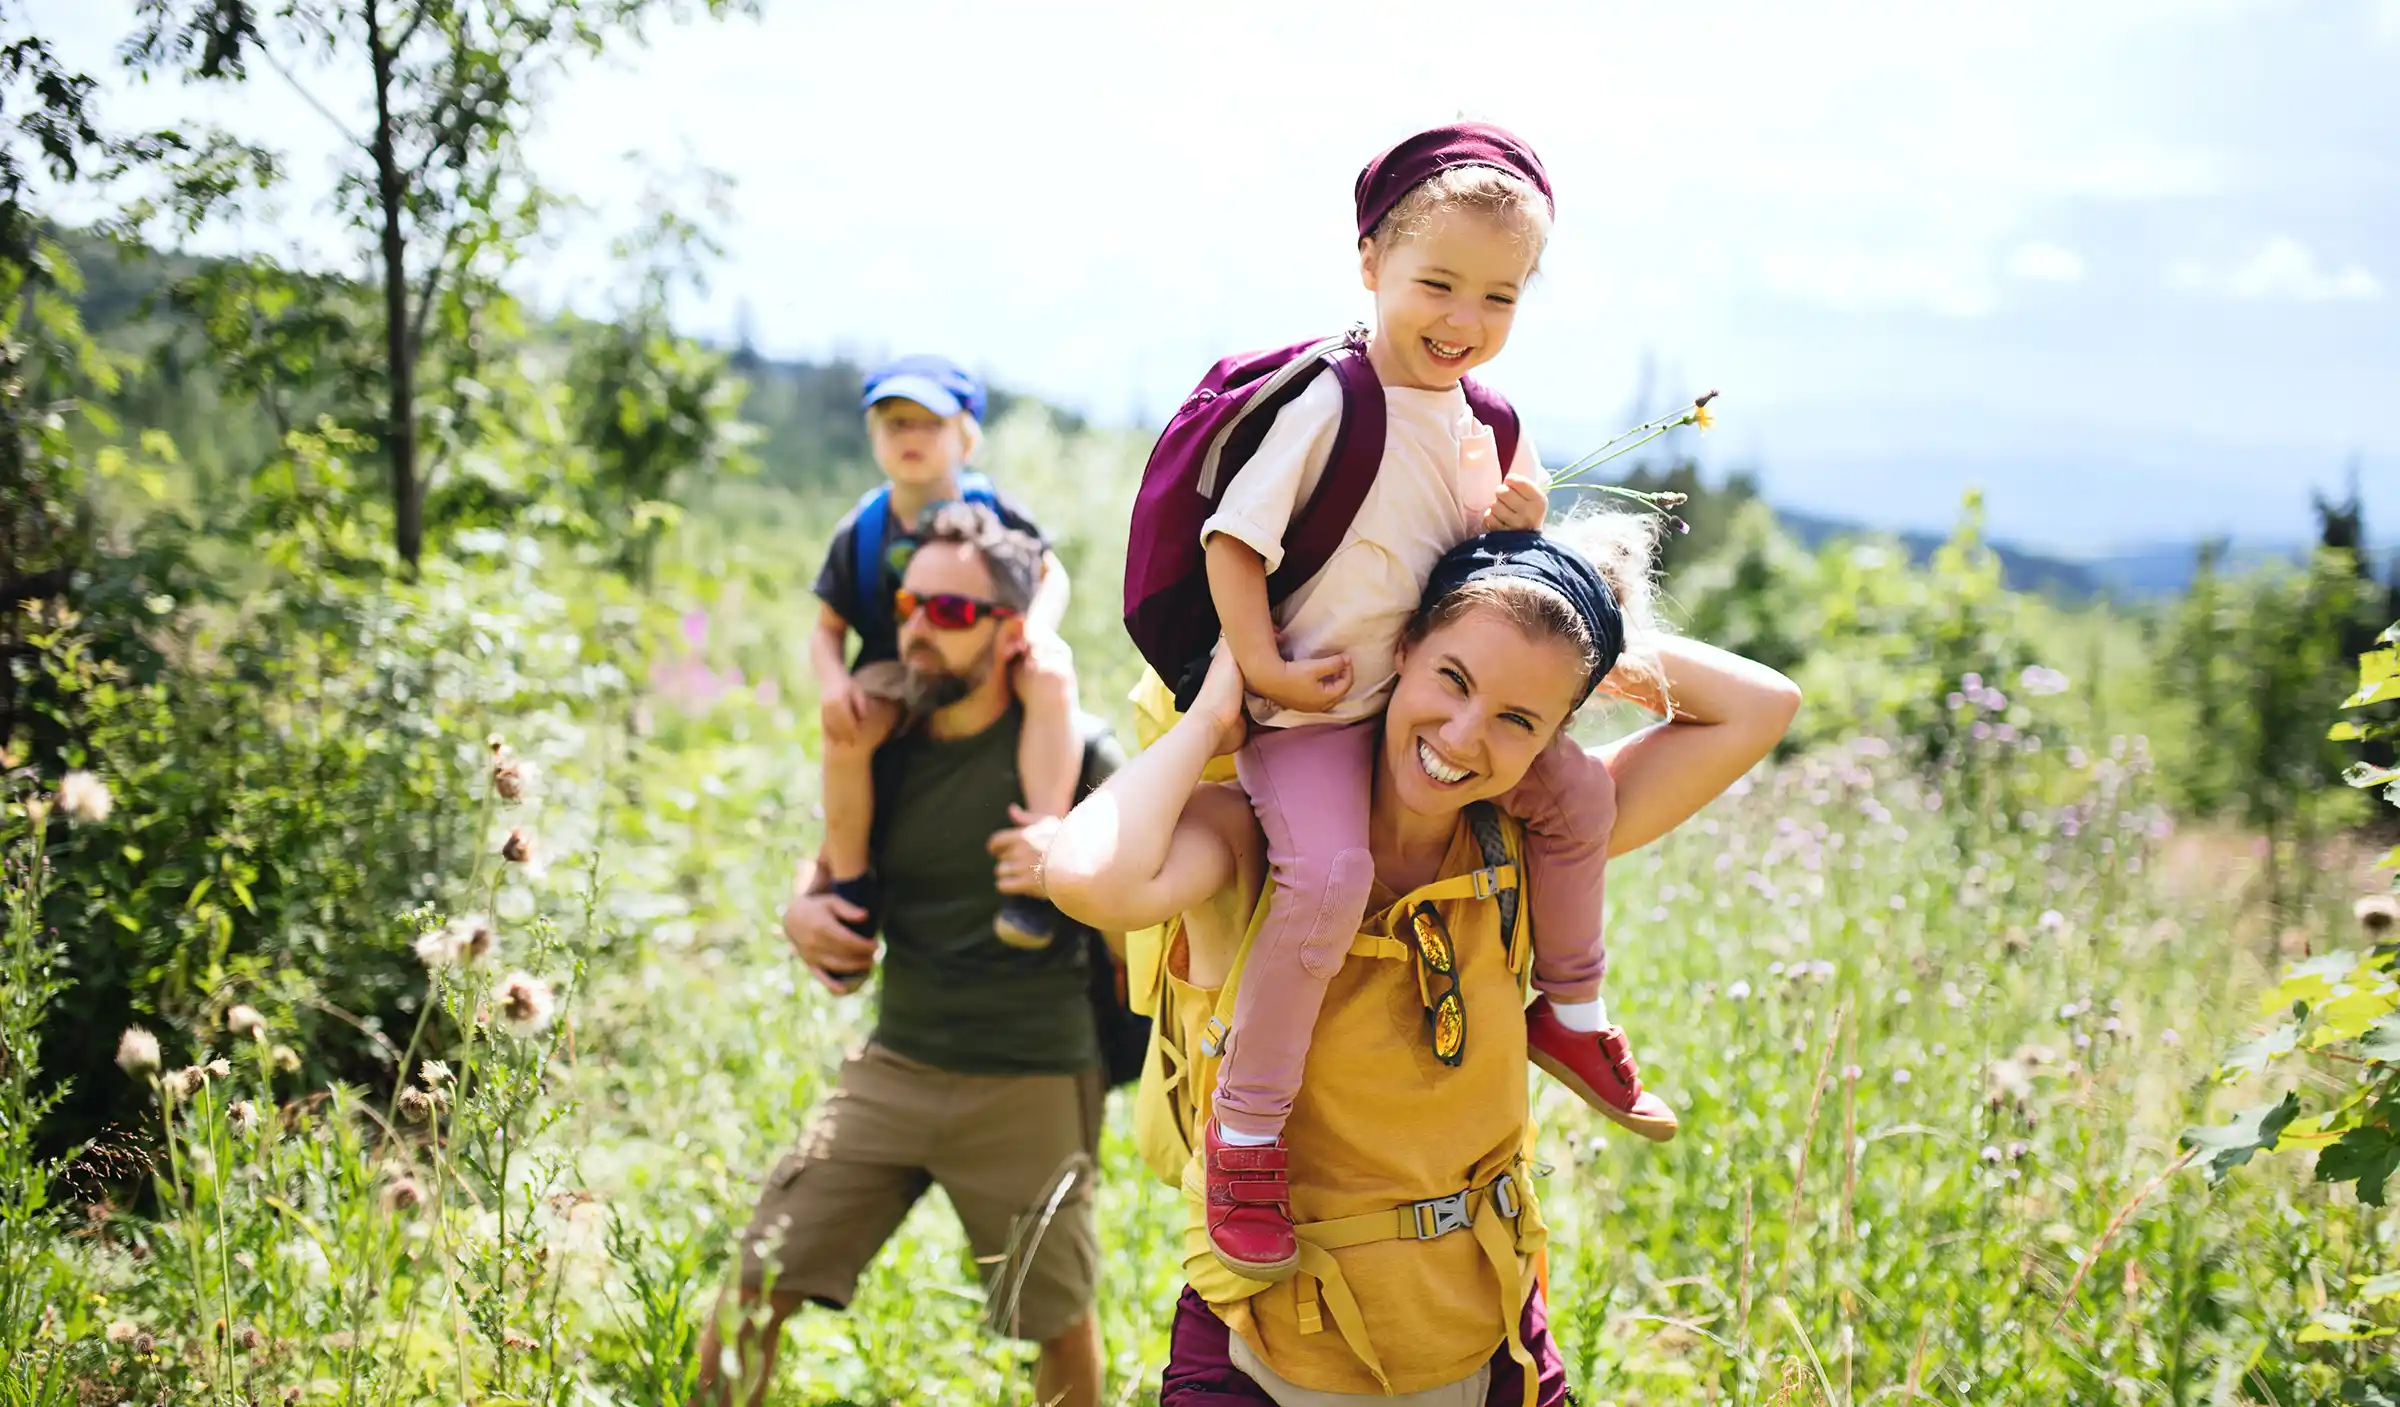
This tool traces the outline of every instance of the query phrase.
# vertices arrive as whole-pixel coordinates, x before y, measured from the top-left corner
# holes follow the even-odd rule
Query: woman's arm
[[[1242,683],[1229,655],[1221,651],[1192,710],[1071,811],[1052,838],[1044,863],[1045,892],[1062,911],[1095,928],[1120,931],[1150,927],[1197,906],[1237,879],[1237,853],[1205,809],[1190,806],[1207,762],[1238,745],[1242,735]]]
[[[1612,856],[1625,853],[1665,835],[1713,799],[1764,757],[1787,730],[1802,701],[1798,686],[1773,669],[1703,643],[1669,637],[1658,644],[1657,653],[1665,678],[1665,698],[1655,684],[1604,681],[1603,688],[1656,714],[1673,710],[1666,720],[1600,750],[1617,788],[1617,814],[1610,847]]]

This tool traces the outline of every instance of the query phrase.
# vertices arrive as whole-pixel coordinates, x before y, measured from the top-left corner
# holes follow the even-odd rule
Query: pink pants
[[[1279,1135],[1291,1109],[1326,988],[1364,920],[1375,876],[1367,829],[1376,749],[1383,734],[1380,720],[1258,731],[1237,756],[1237,771],[1265,834],[1273,899],[1245,966],[1215,1097],[1216,1116],[1229,1129],[1259,1137]],[[1526,825],[1529,874],[1523,880],[1531,917],[1535,986],[1559,1002],[1597,999],[1606,962],[1601,935],[1604,868],[1615,815],[1615,788],[1604,763],[1562,733],[1541,753],[1518,786],[1496,802]]]

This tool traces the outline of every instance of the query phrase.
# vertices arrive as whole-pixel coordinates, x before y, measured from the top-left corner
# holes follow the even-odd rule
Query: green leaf
[[[2315,1009],[2316,1026],[2310,1033],[2308,1044],[2311,1050],[2358,1038],[2376,1023],[2400,1008],[2400,990],[2386,981],[2355,988],[2345,994],[2338,994]]]
[[[2281,982],[2260,1000],[2261,1013],[2272,1013],[2301,1001],[2313,1005],[2333,998],[2337,984],[2372,980],[2372,970],[2380,966],[2373,956],[2344,950],[2296,963],[2287,970]]]
[[[2369,1321],[2332,1311],[2319,1311],[2311,1316],[2309,1323],[2298,1332],[2295,1339],[2301,1343],[2354,1342],[2369,1340],[2394,1333],[2393,1329],[2379,1326]]]
[[[2359,1053],[2368,1060],[2400,1064],[2400,1015],[2382,1017],[2371,1024],[2361,1038]]]
[[[2400,869],[2400,846],[2395,846],[2376,862],[2375,868],[2382,869]]]
[[[2359,789],[2381,786],[2400,779],[2400,768],[2378,766],[2362,762],[2353,764],[2344,770],[2342,778],[2346,785]],[[2353,736],[2357,732],[2353,726]]]
[[[2357,724],[2346,720],[2334,724],[2329,730],[2326,736],[2328,741],[2343,742],[2354,742],[2362,740],[2363,735]]]
[[[2302,1111],[2296,1094],[2287,1092],[2280,1101],[2243,1111],[2226,1124],[2186,1129],[2180,1140],[2187,1146],[2207,1154],[2203,1164],[2212,1180],[2221,1178],[2250,1161],[2257,1152],[2272,1152],[2282,1132]]]
[[[2400,1298],[2400,1270],[2361,1280],[2357,1298],[2366,1303],[2376,1303],[2387,1299]]]
[[[2390,1128],[2369,1124],[2354,1128],[2319,1155],[2316,1170],[2317,1180],[2331,1183],[2352,1182],[2361,1201],[2370,1205],[2383,1206],[2386,1182],[2395,1170],[2400,1170],[2400,1143]]]
[[[2293,1052],[2298,1046],[2300,1029],[2296,1024],[2285,1023],[2255,1038],[2238,1044],[2227,1052],[2219,1069],[2219,1077],[2228,1082],[2258,1075],[2275,1061]]]

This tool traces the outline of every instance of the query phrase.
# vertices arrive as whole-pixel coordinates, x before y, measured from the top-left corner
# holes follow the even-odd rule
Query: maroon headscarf
[[[1374,159],[1359,174],[1355,186],[1359,236],[1365,239],[1408,192],[1448,168],[1471,165],[1490,166],[1523,178],[1537,189],[1555,214],[1554,196],[1542,163],[1530,147],[1515,135],[1499,127],[1482,123],[1461,123],[1430,129],[1412,136]]]

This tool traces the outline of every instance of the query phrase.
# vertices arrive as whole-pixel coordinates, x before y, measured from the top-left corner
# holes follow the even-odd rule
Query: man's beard
[[[911,717],[921,717],[959,702],[980,687],[992,673],[997,649],[996,638],[964,671],[954,672],[941,663],[937,654],[929,646],[914,650],[904,660],[903,704]]]

